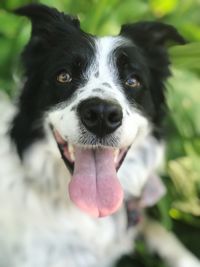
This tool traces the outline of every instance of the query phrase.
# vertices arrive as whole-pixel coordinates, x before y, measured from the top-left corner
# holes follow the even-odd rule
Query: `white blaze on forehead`
[[[99,97],[103,99],[109,100],[120,103],[123,108],[127,107],[127,100],[122,88],[119,82],[118,77],[118,70],[116,64],[116,56],[115,52],[117,48],[130,46],[131,42],[127,39],[122,37],[116,36],[118,37],[104,37],[96,38],[94,47],[95,51],[95,55],[92,61],[88,67],[85,74],[85,78],[87,81],[85,85],[81,88],[81,92],[77,91],[78,92],[76,100],[78,102],[82,101],[85,99],[93,97]]]
[[[99,66],[99,76],[104,75],[104,77],[109,76],[110,72],[110,71],[115,72],[116,72],[116,68],[113,68],[114,63],[113,60],[112,54],[115,50],[117,48],[126,44],[127,44],[127,40],[120,37],[103,37],[98,39],[97,40],[96,44],[97,50],[97,59]]]
[[[95,44],[94,49],[95,49],[95,53],[94,57],[84,75],[87,82],[77,90],[77,93],[74,100],[74,104],[78,105],[82,101],[89,98],[97,97],[119,103],[124,110],[127,106],[127,100],[122,88],[119,82],[118,77],[118,72],[116,64],[116,60],[115,51],[118,47],[126,46],[130,46],[130,41],[124,38],[120,37],[101,37],[94,40]]]
[[[116,69],[114,65],[115,65],[114,58],[112,55],[116,48],[123,46],[127,46],[130,45],[130,41],[122,37],[112,37],[108,36],[110,37],[101,37],[96,39],[95,42],[96,55],[94,60],[89,69],[87,74],[88,78],[91,78],[91,76],[96,75],[96,78],[103,79],[105,82],[106,80],[110,81],[113,76],[113,74],[117,75]]]

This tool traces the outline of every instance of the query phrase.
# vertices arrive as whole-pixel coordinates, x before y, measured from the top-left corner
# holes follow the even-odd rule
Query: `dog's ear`
[[[41,65],[41,61],[46,61],[48,58],[48,53],[51,53],[51,48],[55,47],[64,41],[67,44],[68,41],[73,39],[73,37],[80,34],[80,24],[78,19],[60,12],[54,8],[50,8],[44,5],[40,4],[30,4],[19,8],[14,11],[15,14],[28,17],[31,21],[32,25],[32,30],[31,37],[22,54],[22,60],[24,65],[27,72],[32,72],[32,67],[39,68],[37,67]]]
[[[185,40],[178,32],[173,26],[159,22],[148,22],[144,21],[144,22],[123,25],[121,29],[120,35],[126,36],[131,39],[137,44],[142,47],[151,47],[155,46],[158,47],[165,46],[171,43],[185,44],[186,42]]]
[[[55,40],[55,35],[56,33],[56,37],[62,36],[62,34],[66,34],[67,33],[71,34],[77,30],[78,29],[79,29],[80,24],[78,19],[74,17],[70,16],[58,11],[57,9],[48,7],[44,5],[40,4],[30,4],[19,8],[15,10],[14,11],[15,14],[28,17],[31,21],[32,25],[32,38],[34,38],[38,40],[41,39],[46,40],[49,44],[53,43],[53,40]]]

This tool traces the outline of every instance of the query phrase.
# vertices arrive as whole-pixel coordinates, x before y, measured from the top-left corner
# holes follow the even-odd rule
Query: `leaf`
[[[200,42],[195,42],[193,43],[188,44],[181,46],[174,46],[170,48],[169,49],[169,53],[172,64],[174,67],[179,68],[192,69],[194,70],[195,69],[200,71]]]

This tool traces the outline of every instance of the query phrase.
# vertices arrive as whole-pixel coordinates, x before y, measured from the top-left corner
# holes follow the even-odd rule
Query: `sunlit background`
[[[166,227],[176,232],[179,237],[187,246],[191,250],[200,257],[200,249],[199,245],[200,231],[200,0],[103,0],[47,0],[39,1],[17,0],[0,0],[0,90],[4,91],[11,96],[15,95],[21,84],[21,70],[19,62],[19,55],[30,34],[30,24],[26,18],[19,18],[8,12],[21,5],[33,2],[48,4],[68,13],[76,15],[80,18],[83,29],[93,34],[103,35],[110,34],[118,34],[121,24],[142,20],[156,20],[168,23],[174,25],[188,41],[188,45],[181,47],[176,46],[168,48],[172,63],[172,71],[174,75],[167,84],[167,98],[169,109],[168,116],[166,122],[167,128],[166,132],[167,146],[167,158],[162,177],[164,182],[168,188],[168,194],[159,202],[157,206],[149,211],[151,215],[157,217],[162,223]],[[155,258],[150,257],[142,241],[137,244],[137,257],[132,259],[141,266],[149,267],[164,266],[164,264]],[[123,261],[122,267],[129,266],[129,261]]]

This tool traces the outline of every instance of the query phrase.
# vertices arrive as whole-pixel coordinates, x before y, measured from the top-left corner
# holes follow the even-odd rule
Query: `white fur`
[[[133,196],[136,197],[140,197],[144,186],[147,180],[150,175],[153,175],[162,162],[164,151],[164,144],[156,140],[156,139],[149,135],[145,138],[141,144],[137,146],[133,145],[129,150],[126,156],[124,165],[123,163],[118,172],[119,179],[124,189],[126,198]],[[131,179],[129,178],[131,173]],[[149,175],[147,177],[147,172]]]

